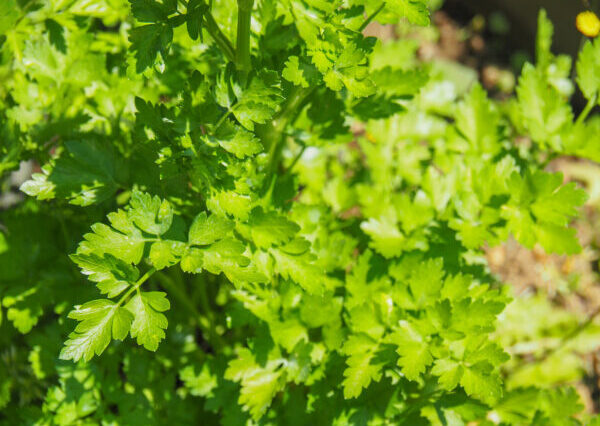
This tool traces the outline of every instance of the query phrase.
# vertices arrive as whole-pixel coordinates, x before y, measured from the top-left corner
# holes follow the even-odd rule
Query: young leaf
[[[159,52],[164,59],[167,55],[169,47],[173,39],[173,30],[169,25],[161,23],[156,23],[133,28],[130,34],[129,39],[132,44],[132,49],[135,53],[136,61],[136,70],[139,74],[147,68],[153,66]]]
[[[82,358],[87,362],[95,355],[100,355],[109,344],[112,338],[122,340],[128,334],[134,316],[114,302],[104,299],[88,302],[78,307],[69,314],[69,318],[81,321],[70,336],[60,354],[60,359],[77,361]]]
[[[300,229],[298,225],[290,221],[274,212],[265,212],[260,208],[256,208],[251,213],[248,224],[250,228],[253,240],[256,245],[260,247],[267,248],[273,245],[281,245],[290,241]]]
[[[475,152],[487,157],[496,155],[500,149],[498,130],[500,120],[500,116],[493,104],[488,99],[486,93],[480,84],[475,84],[469,94],[459,106],[456,113],[456,125],[459,132],[468,140]]]
[[[108,215],[111,226],[106,225],[102,223],[97,223],[91,226],[93,232],[84,235],[84,241],[80,243],[78,253],[89,254],[93,254],[100,256],[107,254],[111,255],[127,263],[137,264],[141,261],[146,240],[142,235],[141,231],[137,229],[123,210],[119,210]]]
[[[381,370],[382,366],[374,361],[374,352],[377,348],[377,343],[365,336],[359,335],[354,335],[344,344],[344,351],[349,357],[346,361],[348,366],[344,371],[344,379],[342,383],[344,391],[344,398],[349,399],[358,397],[364,388],[368,387],[372,381],[379,381],[382,376]]]
[[[194,245],[208,245],[213,243],[226,237],[234,227],[234,223],[227,219],[214,214],[207,216],[206,212],[201,212],[194,220],[190,228],[188,239],[189,244]]]
[[[128,214],[129,219],[143,231],[150,234],[157,235],[161,235],[167,232],[171,226],[173,218],[173,209],[169,202],[161,199],[157,196],[152,197],[151,195],[137,191],[133,191],[131,196],[130,207]]]
[[[260,153],[263,149],[261,142],[250,132],[238,126],[234,125],[231,121],[227,120],[219,127],[217,132],[212,136],[207,137],[208,141],[218,143],[223,149],[241,159]]]
[[[78,253],[70,256],[71,260],[77,264],[81,269],[82,274],[87,275],[90,280],[97,283],[98,287],[103,294],[107,294],[109,298],[115,297],[121,293],[139,278],[139,271],[131,265],[109,254],[100,255],[93,253],[88,254]]]
[[[280,86],[280,79],[277,73],[273,71],[262,71],[253,77],[247,89],[239,86],[234,86],[235,94],[237,98],[237,102],[232,109],[234,115],[239,122],[248,130],[254,130],[254,123],[262,124],[273,117],[283,99]]]
[[[430,24],[429,14],[425,0],[388,0],[387,4],[387,8],[400,17],[405,17],[410,22],[417,25],[426,26]]]
[[[92,139],[84,141],[69,141],[65,143],[66,150],[53,162],[43,168],[41,173],[32,174],[32,179],[23,183],[20,189],[28,195],[36,197],[39,201],[57,198],[68,199],[71,204],[85,206],[99,203],[114,195],[118,187],[118,181],[122,178],[124,165],[110,145]]]
[[[596,97],[597,104],[600,100],[598,96],[600,91],[600,41],[597,39],[593,41],[586,41],[586,42],[579,54],[576,66],[577,74],[577,82],[584,96],[590,101]]]
[[[572,122],[573,116],[570,106],[561,96],[556,89],[547,82],[543,72],[529,64],[525,64],[517,88],[518,102],[524,125],[530,133],[533,140],[544,146],[548,146],[559,151],[562,146],[563,132],[567,130]]]
[[[131,337],[136,339],[138,344],[151,351],[156,351],[160,342],[165,336],[164,329],[166,329],[168,324],[167,318],[162,313],[170,308],[170,303],[166,298],[166,294],[162,292],[137,292],[124,307],[127,311],[131,312],[133,320],[131,324]]]
[[[283,385],[280,379],[283,372],[280,368],[280,362],[276,359],[270,359],[263,367],[257,364],[251,351],[244,348],[238,352],[238,357],[230,362],[225,374],[225,379],[241,382],[241,389],[239,401],[250,413],[254,419],[260,418],[266,411],[276,393],[282,389]]]

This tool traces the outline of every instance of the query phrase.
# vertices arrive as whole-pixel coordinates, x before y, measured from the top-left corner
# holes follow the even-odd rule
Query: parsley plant
[[[541,12],[536,62],[524,66],[515,97],[503,102],[491,101],[481,85],[453,77],[443,67],[418,61],[416,42],[407,38],[384,42],[362,35],[368,22],[392,23],[402,19],[423,27],[431,23],[425,0],[1,0],[0,5],[0,176],[6,177],[26,160],[42,166],[19,188],[29,197],[0,213],[0,420],[6,424],[107,424],[421,425],[505,424],[578,425],[579,401],[572,388],[504,387],[502,366],[510,357],[494,336],[496,320],[510,300],[506,289],[489,273],[482,250],[513,237],[522,245],[564,255],[581,250],[570,222],[587,199],[585,192],[544,167],[554,156],[569,155],[600,161],[600,118],[587,116],[598,103],[600,88],[600,41],[585,43],[576,63],[577,85],[589,103],[577,118],[568,101],[574,90],[570,58],[551,53],[552,25]]]

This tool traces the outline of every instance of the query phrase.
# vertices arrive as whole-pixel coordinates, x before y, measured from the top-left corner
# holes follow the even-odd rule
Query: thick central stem
[[[239,70],[247,73],[251,71],[252,67],[251,63],[250,50],[251,18],[251,16],[254,0],[238,0],[237,40],[236,47],[236,65]]]

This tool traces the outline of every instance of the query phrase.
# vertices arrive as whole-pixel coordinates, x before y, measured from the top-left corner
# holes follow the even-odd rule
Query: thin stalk
[[[192,316],[192,319],[197,323],[199,318],[202,316],[199,312],[186,294],[184,290],[168,275],[162,272],[157,272],[155,276],[163,287],[165,287],[184,307]]]
[[[579,116],[576,121],[576,125],[583,123],[583,121],[587,118],[589,114],[595,106],[597,102],[597,94],[596,94],[589,99],[584,109]]]
[[[567,343],[574,339],[582,333],[588,326],[592,324],[595,319],[600,313],[600,308],[597,308],[588,318],[587,320],[580,324],[571,332],[562,338],[561,343],[555,347],[547,351],[538,362],[547,358],[558,351],[560,349]]]
[[[200,275],[198,278],[202,281],[198,287],[200,299],[200,304],[205,316],[211,325],[209,335],[211,339],[214,339],[218,341],[221,349],[226,345],[225,344],[222,338],[216,331],[214,325],[216,322],[213,310],[211,308],[208,295],[207,288],[207,283],[203,276]]]
[[[218,130],[228,117],[233,113],[235,108],[237,104],[235,104],[229,108],[226,113],[223,114],[217,122],[214,127],[215,131]]]
[[[591,325],[598,315],[600,315],[600,307],[593,311],[590,315],[584,322],[580,324],[573,330],[562,338],[559,344],[554,347],[547,350],[537,359],[533,363],[540,363],[544,361],[564,347],[568,343],[574,339],[578,336],[590,325]],[[517,371],[523,368],[527,364],[522,364],[518,366],[512,371]]]
[[[210,12],[205,12],[204,17],[205,27],[207,31],[211,36],[215,42],[229,61],[234,62],[236,56],[235,51],[232,44],[227,37],[221,30],[218,25],[213,16]]]
[[[306,145],[305,145],[301,147],[301,148],[297,155],[296,155],[289,166],[286,171],[287,173],[291,172],[300,159],[304,153],[306,149]]]
[[[245,73],[249,73],[252,68],[250,52],[251,19],[251,17],[254,0],[238,0],[237,36],[235,61],[237,69]]]
[[[285,140],[284,136],[284,132],[287,126],[297,115],[300,107],[313,90],[313,88],[303,88],[295,86],[287,101],[279,112],[272,121],[262,136],[264,146],[269,149],[269,154],[268,173],[273,175],[279,163]]]
[[[369,15],[358,30],[360,32],[362,32],[377,15],[382,11],[386,4],[384,1],[371,15]]]
[[[33,1],[31,1],[22,9],[21,16],[16,20],[15,24],[15,28],[27,15],[27,14],[33,6],[37,5],[37,2]]]
[[[157,272],[156,277],[160,283],[171,295],[175,297],[188,312],[190,314],[193,321],[200,329],[216,352],[225,346],[224,340],[219,336],[211,325],[212,321],[209,315],[203,315],[197,310],[196,306],[192,303],[191,299],[176,281],[168,275],[162,272]]]
[[[133,292],[138,291],[140,286],[151,276],[156,272],[156,268],[152,267],[126,292],[119,300],[117,304],[117,307],[121,306],[125,301]]]
[[[201,281],[202,281],[198,287],[198,294],[200,299],[200,303],[201,307],[205,314],[209,319],[209,320],[214,321],[212,314],[212,310],[210,307],[209,299],[207,289],[206,280],[200,276]]]

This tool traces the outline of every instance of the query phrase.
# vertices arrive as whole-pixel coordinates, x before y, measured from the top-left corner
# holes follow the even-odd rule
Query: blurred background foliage
[[[597,412],[600,408],[600,283],[599,267],[600,251],[600,166],[595,162],[562,156],[549,162],[547,170],[562,172],[567,180],[577,182],[586,187],[590,197],[575,225],[583,250],[580,254],[568,256],[546,255],[542,249],[527,250],[514,241],[486,250],[491,271],[501,281],[511,285],[514,300],[500,316],[496,337],[512,356],[504,368],[508,388],[533,385],[550,387],[559,384],[573,384],[581,396],[588,412]],[[575,24],[577,15],[586,10],[598,11],[598,1],[530,0],[452,0],[440,1],[432,0],[430,4],[434,10],[431,27],[417,29],[401,24],[392,29],[373,26],[367,30],[387,35],[392,39],[400,34],[418,39],[420,44],[419,57],[444,70],[446,77],[453,81],[458,91],[470,85],[469,80],[479,79],[493,97],[503,99],[514,93],[516,80],[524,63],[534,58],[537,17],[540,8],[545,8],[555,27],[554,50],[573,59],[586,39],[577,29]],[[572,99],[575,109],[582,109],[585,101],[577,92]]]

